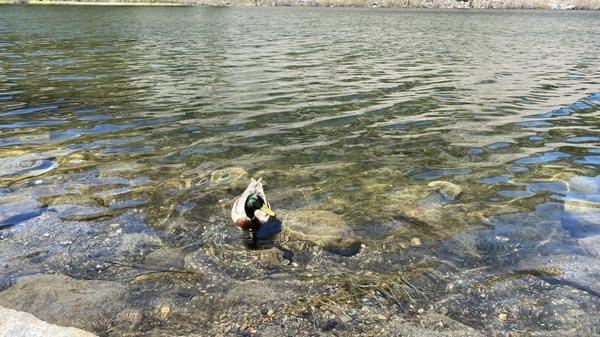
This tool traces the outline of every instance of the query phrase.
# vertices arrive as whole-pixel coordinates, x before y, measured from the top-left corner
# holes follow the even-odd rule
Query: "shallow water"
[[[58,272],[77,278],[133,282],[140,271],[110,268],[97,261],[123,259],[140,263],[158,247],[181,257],[178,267],[202,271],[204,281],[182,287],[218,297],[246,278],[270,280],[278,274],[298,282],[297,295],[307,296],[300,284],[339,284],[333,278],[371,272],[373,285],[399,281],[388,275],[408,267],[427,265],[427,275],[419,281],[433,309],[450,280],[465,278],[477,281],[496,275],[548,267],[546,262],[522,266],[518,264],[541,257],[582,256],[592,259],[578,240],[600,234],[600,122],[600,12],[498,11],[445,11],[289,8],[97,8],[0,6],[0,245],[8,262],[37,250],[16,244],[30,241],[37,225],[43,235],[51,225],[64,228],[44,242],[43,253],[4,268],[2,289],[24,275]],[[307,210],[328,211],[323,219],[348,225],[339,235],[356,239],[347,245],[304,247],[292,236],[279,237],[284,264],[264,266],[264,256],[245,248],[242,235],[229,224],[228,209],[252,176],[262,176],[273,207],[284,214]],[[548,315],[523,318],[513,325],[492,326],[462,309],[501,305],[501,301],[480,298],[450,305],[447,316],[482,331],[547,330]],[[129,297],[123,305],[151,312],[165,303],[192,311],[197,294],[184,297],[150,282],[143,299]],[[137,332],[155,329],[169,333],[193,332],[196,322],[150,317]],[[581,320],[592,332],[600,330],[600,322],[592,320],[600,304],[583,297],[574,301],[589,318]],[[130,252],[100,240],[116,236],[119,247],[127,246],[126,235],[153,237]],[[463,192],[456,198],[427,185],[440,180],[459,185]],[[401,306],[386,315],[412,315],[417,308]],[[53,260],[67,245],[71,261]],[[211,311],[225,310],[220,302],[210,298]],[[119,334],[107,324],[93,329]],[[553,308],[555,316],[565,316],[567,309]],[[581,285],[591,297],[600,290]],[[328,236],[332,230],[325,229],[314,236]],[[123,229],[113,236],[114,223]],[[486,270],[473,276],[468,270]]]

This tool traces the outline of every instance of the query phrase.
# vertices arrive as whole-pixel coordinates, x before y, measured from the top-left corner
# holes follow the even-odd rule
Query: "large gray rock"
[[[64,327],[47,323],[26,312],[21,312],[5,308],[0,306],[0,337],[45,337],[49,336],[56,337],[93,337],[97,335],[76,328],[68,327]]]
[[[117,282],[90,280],[77,280],[64,275],[35,275],[18,279],[15,285],[0,293],[0,304],[13,309],[29,312],[37,317],[54,324],[72,326],[92,331],[101,330],[107,328],[118,312],[122,310],[126,291],[123,285]]]

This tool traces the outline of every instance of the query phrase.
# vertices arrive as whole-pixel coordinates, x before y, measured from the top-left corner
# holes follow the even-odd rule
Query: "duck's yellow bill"
[[[268,215],[271,216],[275,216],[275,213],[265,204],[264,204],[261,209],[261,211],[262,211]]]

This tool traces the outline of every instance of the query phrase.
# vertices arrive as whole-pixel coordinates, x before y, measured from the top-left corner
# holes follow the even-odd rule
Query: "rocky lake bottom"
[[[600,72],[599,13],[526,11],[482,12],[285,8],[58,8],[22,7],[0,7],[0,307],[22,311],[54,325],[74,327],[102,336],[593,336],[600,334]],[[231,205],[253,177],[262,177],[268,198],[278,217],[261,229],[257,244],[251,247],[229,218]]]

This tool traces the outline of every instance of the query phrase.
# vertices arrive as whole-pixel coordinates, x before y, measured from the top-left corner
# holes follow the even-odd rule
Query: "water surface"
[[[578,240],[600,234],[600,154],[600,14],[595,12],[386,10],[297,8],[101,8],[0,6],[0,227],[6,252],[21,231],[55,221],[54,225],[83,224],[91,231],[76,237],[104,237],[102,227],[120,223],[124,234],[144,233],[155,238],[139,254],[149,254],[153,247],[166,247],[206,275],[202,282],[181,287],[218,297],[246,278],[268,280],[278,275],[301,283],[339,284],[329,277],[370,273],[373,284],[398,281],[391,274],[410,266],[428,266],[419,286],[432,294],[421,300],[434,309],[447,284],[466,277],[479,282],[491,276],[548,267],[543,263],[518,267],[522,261],[557,256],[590,256]],[[262,176],[274,209],[292,213],[310,209],[338,214],[362,248],[310,250],[288,239],[285,257],[290,265],[264,268],[244,246],[240,233],[228,222],[228,208],[251,176]],[[542,315],[525,314],[512,325],[498,325],[497,316],[512,304],[483,298],[445,301],[445,313],[465,325],[486,331],[559,329],[568,310],[560,307]],[[37,273],[59,272],[79,279],[130,280],[136,272],[106,271],[95,259],[114,259],[114,251],[69,244],[83,256],[67,265],[42,261],[70,240],[59,237],[46,242],[47,256],[2,271],[5,280]],[[153,313],[158,302],[175,301],[180,308],[197,308],[200,295],[180,296],[150,284],[148,292],[160,300],[125,300],[126,305]],[[589,284],[581,286],[587,297],[573,300],[583,313],[582,325],[598,330],[599,322],[592,319],[600,306]],[[166,323],[160,329],[173,334],[198,328],[194,324],[212,324],[212,318]],[[459,199],[440,193],[428,184],[437,181],[452,182],[462,189]],[[399,306],[385,315],[415,315],[419,306]],[[493,325],[463,307],[488,312]],[[206,300],[216,313],[226,309],[217,300]],[[153,315],[140,331],[158,329]],[[308,322],[328,321],[316,314]],[[361,334],[359,324],[346,329]],[[533,292],[532,301],[544,302]],[[21,255],[32,252],[24,246]],[[484,270],[473,276],[469,270]]]

